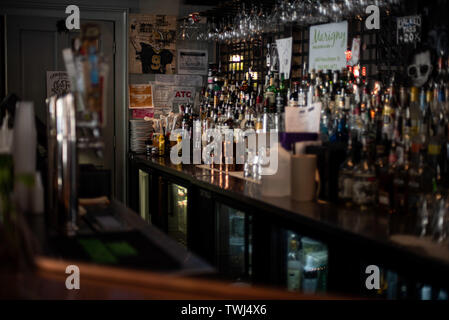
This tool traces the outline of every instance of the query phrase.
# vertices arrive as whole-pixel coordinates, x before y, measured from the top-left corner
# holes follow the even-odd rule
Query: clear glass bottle
[[[394,197],[394,212],[397,214],[404,215],[407,213],[408,205],[408,184],[409,180],[410,160],[410,150],[409,141],[405,141],[405,149],[404,156],[403,160],[399,159],[399,164],[396,168],[394,175],[393,181]]]
[[[354,158],[352,145],[352,141],[351,137],[348,141],[347,155],[346,159],[342,165],[339,172],[338,185],[338,193],[340,201],[347,206],[352,206],[352,197],[354,178],[354,169],[355,167],[353,159]]]
[[[355,167],[354,172],[353,195],[353,201],[355,205],[359,206],[361,210],[365,210],[374,205],[376,200],[377,188],[377,180],[374,166],[371,162],[368,152],[369,148],[367,141],[364,136],[362,139],[362,155],[360,163]]]
[[[300,247],[301,243],[298,238],[294,233],[289,232],[288,241],[287,267],[287,287],[289,291],[293,291],[298,292],[301,288],[301,281],[302,267],[300,253],[301,252]]]

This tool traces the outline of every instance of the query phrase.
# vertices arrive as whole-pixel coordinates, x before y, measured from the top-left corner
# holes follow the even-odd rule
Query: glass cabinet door
[[[289,291],[299,291],[310,294],[326,292],[327,288],[328,251],[326,245],[322,243],[306,237],[302,237],[298,234],[291,231],[285,231],[287,245],[286,246],[287,251],[285,256],[286,262],[286,284]]]
[[[237,281],[243,281],[251,277],[252,269],[251,263],[252,249],[252,243],[251,216],[245,213],[220,203],[216,203],[216,240],[217,264],[220,273]]]
[[[141,217],[147,222],[151,224],[151,220],[149,207],[150,187],[149,178],[149,174],[141,170],[139,170],[139,212]]]
[[[186,247],[187,247],[187,215],[188,193],[188,189],[182,186],[172,183],[168,183],[168,234],[173,238],[179,243]]]

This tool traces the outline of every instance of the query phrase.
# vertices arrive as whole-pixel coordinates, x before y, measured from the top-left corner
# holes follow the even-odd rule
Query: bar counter
[[[449,287],[449,279],[447,275],[449,268],[449,243],[436,243],[429,239],[413,235],[414,220],[409,217],[399,217],[382,212],[374,208],[366,211],[362,211],[322,201],[302,203],[296,202],[289,197],[281,198],[262,197],[260,184],[214,170],[194,165],[173,165],[168,158],[137,155],[130,155],[131,167],[145,168],[160,175],[179,179],[194,188],[205,190],[236,203],[241,207],[250,209],[253,215],[269,225],[273,224],[292,229],[306,236],[314,238],[327,244],[329,249],[329,264],[335,267],[329,267],[329,281],[333,281],[335,288],[343,286],[344,273],[359,272],[358,267],[351,267],[350,261],[356,261],[388,267],[416,279],[437,283],[443,287]],[[265,244],[270,245],[269,238]]]
[[[94,238],[97,236],[101,239],[112,235],[118,241],[127,241],[131,238],[138,237],[134,241],[138,246],[140,242],[149,247],[141,251],[149,251],[149,254],[159,254],[162,261],[166,259],[170,261],[166,264],[156,265],[153,260],[134,261],[129,263],[128,267],[137,268],[145,270],[162,271],[178,275],[207,275],[215,272],[214,268],[178,244],[163,233],[153,226],[147,224],[135,213],[119,202],[113,200],[109,206],[97,205],[86,207],[87,212],[80,221],[77,237],[90,237]],[[54,258],[85,260],[76,251],[72,243],[67,242],[69,239],[65,237],[59,237],[54,234],[54,230],[49,229],[46,225],[44,216],[29,216],[27,220],[31,230],[38,240],[40,250],[39,254]],[[104,217],[116,219],[120,225],[115,225],[113,230],[105,230],[95,222],[97,217]],[[118,267],[124,266],[118,262]],[[100,262],[99,264],[109,264]],[[153,249],[158,252],[152,252]]]

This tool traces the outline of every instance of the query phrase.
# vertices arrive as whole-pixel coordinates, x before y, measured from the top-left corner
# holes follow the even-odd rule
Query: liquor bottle
[[[212,70],[211,65],[209,65],[208,70],[207,79],[207,83],[208,83],[207,87],[209,91],[212,91],[214,86],[214,79]]]
[[[394,204],[394,195],[393,184],[394,174],[396,170],[397,164],[396,143],[393,139],[390,149],[388,159],[388,164],[384,164],[382,161],[378,166],[377,171],[379,181],[378,198],[378,206],[386,212],[393,213],[394,211],[393,202]]]
[[[301,279],[302,267],[300,253],[300,245],[301,243],[298,238],[294,233],[291,233],[288,240],[287,268],[287,287],[289,291],[296,291],[294,292],[300,291],[301,287]]]
[[[362,140],[362,155],[360,163],[355,167],[354,172],[353,195],[353,201],[355,205],[359,206],[361,210],[366,210],[371,206],[375,204],[377,191],[377,182],[375,170],[374,166],[371,164],[370,159],[368,152],[369,148],[365,136]]]
[[[347,155],[346,159],[342,165],[339,172],[338,185],[339,191],[339,200],[347,206],[352,206],[352,197],[354,178],[354,167],[353,156],[352,140],[350,137],[348,141]]]
[[[158,141],[159,152],[159,156],[161,156],[161,157],[165,155],[165,138],[163,133],[162,132],[159,136]]]
[[[255,101],[255,111],[258,112],[260,111],[258,110],[262,110],[263,102],[263,89],[262,85],[258,85],[257,94]]]
[[[308,88],[307,99],[307,105],[309,106],[318,101],[315,100],[315,95],[316,77],[315,71],[314,68],[310,74],[310,79]]]
[[[262,122],[262,133],[268,133],[271,127],[271,118],[270,118],[268,105],[265,104],[263,109]]]
[[[255,129],[257,133],[258,133],[262,132],[263,128],[263,115],[268,112],[268,99],[265,99],[264,101],[263,108],[263,112],[259,112],[257,115],[255,126]]]
[[[390,140],[393,138],[394,130],[394,118],[395,114],[394,113],[394,109],[390,102],[390,96],[387,96],[385,99],[382,116],[383,127],[382,132],[387,135]]]
[[[416,149],[419,150],[421,141],[419,133],[421,128],[423,119],[422,118],[422,114],[419,102],[419,93],[418,88],[412,87],[410,90],[410,107],[411,129],[410,136],[412,145],[412,149]]]
[[[277,102],[276,108],[276,112],[274,116],[274,131],[280,133],[285,132],[285,107],[282,99],[278,99]],[[281,95],[279,91],[278,95]]]
[[[270,71],[271,69],[271,46],[269,42],[267,45],[266,63],[267,70]]]
[[[269,80],[269,84],[265,92],[265,100],[268,100],[268,107],[275,106],[276,102],[276,88],[274,82],[275,80],[273,74],[271,74]]]
[[[288,85],[286,83],[285,76],[284,78],[284,73],[281,73],[281,76],[279,86],[279,90],[281,94],[284,101],[286,101],[288,96],[287,93],[288,89]]]
[[[307,97],[308,91],[306,79],[304,76],[299,87],[298,88],[297,97],[298,103],[298,107],[306,107],[307,105]]]
[[[298,100],[299,82],[294,82],[293,90],[289,98],[289,106],[294,107],[298,107],[299,105]]]
[[[394,212],[400,215],[404,215],[407,213],[408,205],[408,184],[409,180],[410,160],[410,142],[405,140],[405,150],[403,159],[398,159],[399,164],[396,168],[394,175],[393,182],[394,204]]]
[[[416,218],[418,212],[418,208],[421,194],[423,193],[420,187],[424,187],[422,184],[422,173],[421,169],[424,163],[424,161],[421,154],[414,149],[411,154],[411,163],[408,180],[408,185],[407,214]]]
[[[231,108],[232,107],[228,106],[226,112],[225,118],[223,122],[223,129],[229,129],[233,130],[234,128],[234,119]]]
[[[437,165],[436,172],[436,176],[434,180],[433,202],[431,228],[431,233],[434,240],[438,242],[443,242],[447,237],[448,222],[446,205],[447,195],[447,190],[445,190],[442,184],[442,180],[440,167],[441,166]]]

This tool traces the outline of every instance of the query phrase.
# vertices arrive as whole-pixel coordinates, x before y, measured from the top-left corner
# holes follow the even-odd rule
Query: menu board
[[[347,20],[342,22],[312,26],[310,29],[309,42],[309,71],[316,70],[340,70],[346,67],[346,55],[348,36],[348,24]]]
[[[401,17],[397,18],[397,44],[406,44],[417,43],[421,41],[421,34],[422,20],[420,15],[416,15],[412,16]]]

